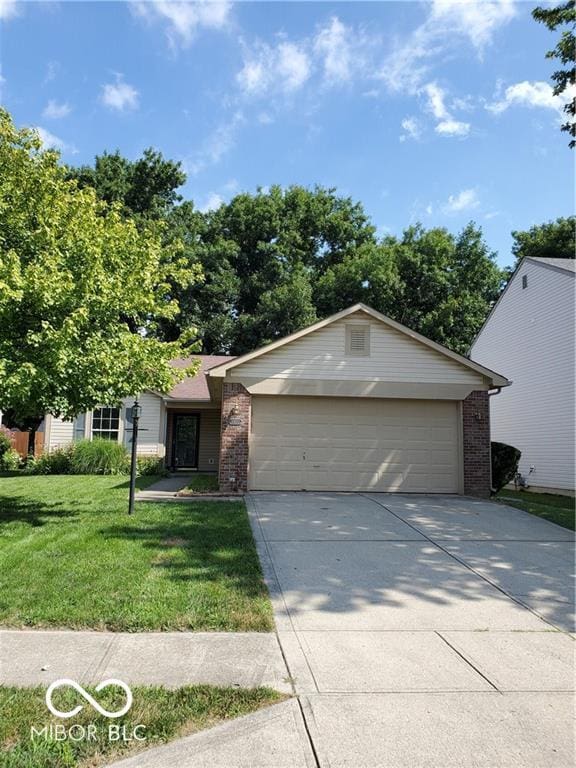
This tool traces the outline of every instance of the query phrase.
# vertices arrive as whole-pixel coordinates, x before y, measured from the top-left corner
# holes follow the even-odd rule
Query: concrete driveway
[[[515,509],[485,501],[449,496],[265,492],[249,494],[248,507],[275,610],[278,635],[299,702],[305,726],[318,766],[437,768],[548,766],[573,766],[574,759],[572,714],[574,681],[573,590],[574,537],[571,532]]]

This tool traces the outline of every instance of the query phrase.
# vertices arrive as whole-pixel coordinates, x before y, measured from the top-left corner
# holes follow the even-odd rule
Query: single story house
[[[514,382],[514,387],[491,399],[492,439],[516,446],[522,453],[519,470],[533,490],[574,493],[576,476],[576,432],[575,428],[576,378],[576,260],[544,257],[527,257],[520,262],[472,345],[471,356],[489,368],[504,366]]]
[[[420,335],[361,303],[355,305],[307,328],[241,357],[200,356],[202,366],[196,377],[186,379],[165,395],[148,391],[140,397],[142,408],[138,446],[139,453],[164,457],[168,468],[218,472],[221,489],[285,490],[388,491],[490,495],[490,448],[489,393],[512,383],[503,376]],[[129,444],[131,437],[130,411],[131,399],[119,407],[103,407],[69,422],[47,416],[45,442],[52,449],[82,437],[104,437]]]

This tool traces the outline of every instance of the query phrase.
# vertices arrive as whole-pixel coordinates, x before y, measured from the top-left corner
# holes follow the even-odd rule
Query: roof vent
[[[370,353],[370,328],[368,324],[348,324],[346,327],[346,354],[353,356],[368,356]]]

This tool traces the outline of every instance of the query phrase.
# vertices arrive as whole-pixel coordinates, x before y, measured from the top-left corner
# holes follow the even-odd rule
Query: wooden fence
[[[28,456],[29,436],[29,432],[24,432],[17,430],[10,430],[10,438],[12,446],[20,455],[23,459]],[[34,456],[37,457],[42,454],[44,445],[44,432],[36,432],[34,438]]]

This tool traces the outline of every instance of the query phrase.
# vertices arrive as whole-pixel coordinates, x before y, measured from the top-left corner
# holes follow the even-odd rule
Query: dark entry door
[[[173,460],[173,465],[177,468],[197,468],[198,464],[199,415],[174,414]]]

